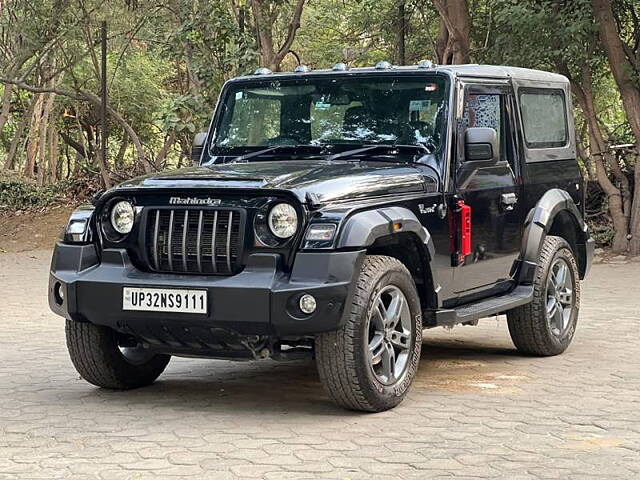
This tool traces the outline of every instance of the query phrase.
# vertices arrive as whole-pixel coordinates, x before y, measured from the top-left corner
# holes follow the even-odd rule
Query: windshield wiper
[[[260,156],[280,150],[285,150],[290,149],[295,151],[307,148],[317,149],[320,151],[325,147],[318,145],[277,145],[251,152],[232,158],[229,162],[235,163],[239,162],[243,162],[248,160],[252,158],[260,157]]]
[[[366,145],[359,148],[340,152],[329,156],[325,159],[330,161],[341,158],[347,158],[361,154],[370,151],[380,149],[393,150],[408,149],[416,151],[419,153],[427,154],[431,152],[423,145],[410,145],[388,144],[377,144],[375,145]]]

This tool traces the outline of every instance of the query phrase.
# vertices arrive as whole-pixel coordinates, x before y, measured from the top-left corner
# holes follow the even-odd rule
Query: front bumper
[[[242,335],[268,335],[280,338],[288,336],[304,336],[336,329],[342,325],[344,309],[353,293],[353,277],[358,273],[365,251],[298,253],[292,271],[288,273],[282,270],[278,254],[250,254],[245,270],[233,276],[225,277],[194,275],[159,274],[141,271],[133,266],[125,249],[105,249],[99,259],[94,245],[73,245],[58,243],[53,254],[49,285],[49,305],[54,312],[70,320],[89,322],[110,327],[120,332],[184,346],[197,341],[197,330],[202,333],[222,329]],[[122,308],[124,286],[141,287],[204,289],[208,291],[208,314],[191,314],[126,311]],[[311,293],[317,300],[317,309],[312,315],[306,315],[298,310],[298,298],[305,293]],[[184,332],[184,342],[179,339]]]

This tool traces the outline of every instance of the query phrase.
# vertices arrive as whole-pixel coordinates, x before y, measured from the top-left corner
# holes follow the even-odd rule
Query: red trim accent
[[[456,203],[459,209],[460,221],[460,244],[459,257],[460,261],[463,261],[465,257],[471,253],[471,235],[472,231],[471,224],[471,207],[465,204],[464,200],[460,200]]]

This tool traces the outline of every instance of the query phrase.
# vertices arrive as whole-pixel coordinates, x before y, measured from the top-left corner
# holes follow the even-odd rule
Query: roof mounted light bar
[[[305,65],[301,64],[299,64],[293,69],[294,73],[307,73],[311,71],[311,68]]]
[[[344,63],[339,62],[341,63],[336,63],[332,68],[333,71],[345,71],[349,70],[349,67]]]

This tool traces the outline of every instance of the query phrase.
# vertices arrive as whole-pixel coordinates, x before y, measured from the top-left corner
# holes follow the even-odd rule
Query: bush
[[[4,213],[21,210],[27,210],[65,203],[76,203],[80,201],[84,201],[99,189],[99,184],[91,179],[83,178],[64,180],[53,184],[41,185],[11,178],[0,178],[0,213]]]
[[[592,237],[594,238],[597,247],[606,248],[611,247],[615,233],[614,228],[609,224],[605,224],[592,222],[588,222]]]

